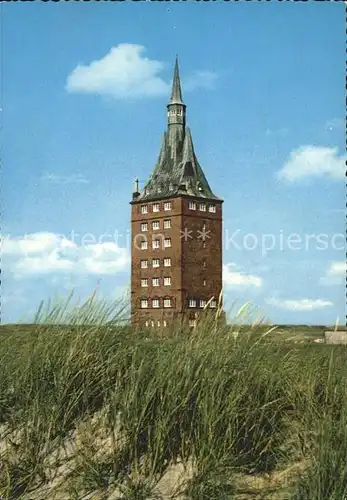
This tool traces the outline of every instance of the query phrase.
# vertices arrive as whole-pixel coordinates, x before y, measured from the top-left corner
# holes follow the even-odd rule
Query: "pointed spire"
[[[178,58],[178,56],[176,55],[173,80],[171,96],[170,100],[170,104],[184,104],[183,102],[181,88],[179,73]]]
[[[193,163],[194,161],[194,149],[191,132],[189,127],[186,127],[183,148],[183,154],[182,163],[185,164],[189,162]]]

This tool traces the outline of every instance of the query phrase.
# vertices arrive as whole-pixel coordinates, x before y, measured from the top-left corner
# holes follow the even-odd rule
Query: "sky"
[[[137,175],[142,186],[155,166],[164,129],[175,55],[179,56],[182,89],[196,154],[213,191],[223,199],[223,271],[225,308],[231,316],[238,307],[248,301],[253,311],[276,323],[323,324],[345,323],[345,227],[344,72],[345,50],[344,3],[323,2],[127,2],[2,3],[3,32],[1,97],[2,119],[2,322],[29,321],[43,299],[69,296],[86,297],[97,288],[99,297],[114,300],[128,295],[130,280],[130,204],[134,179]]]

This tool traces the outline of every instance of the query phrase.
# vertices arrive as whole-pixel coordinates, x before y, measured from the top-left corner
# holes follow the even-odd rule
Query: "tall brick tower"
[[[216,309],[222,287],[222,206],[223,200],[214,195],[210,187],[195,155],[191,133],[186,124],[186,106],[183,102],[179,74],[178,61],[176,57],[171,97],[167,109],[168,123],[167,130],[164,134],[161,148],[157,163],[151,176],[141,191],[137,179],[135,183],[131,206],[132,253],[131,258],[131,324],[160,327],[169,325],[173,319],[179,318],[189,322],[190,326],[194,326],[198,317],[208,302],[207,309]]]

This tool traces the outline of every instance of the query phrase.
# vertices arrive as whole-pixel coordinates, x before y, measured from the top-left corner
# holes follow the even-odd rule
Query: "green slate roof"
[[[176,57],[174,71],[174,75],[173,80],[171,96],[170,100],[170,104],[184,104],[183,102],[180,81],[179,73],[178,60],[177,55]]]
[[[161,199],[165,197],[170,197],[183,195],[221,201],[212,191],[194,152],[194,148],[190,129],[183,124],[168,125],[168,130],[164,133],[161,148],[157,162],[153,172],[151,176],[139,194],[134,193],[133,202]],[[179,75],[178,62],[176,57],[172,90],[170,104],[182,105],[182,111],[185,117],[185,106],[183,103]]]

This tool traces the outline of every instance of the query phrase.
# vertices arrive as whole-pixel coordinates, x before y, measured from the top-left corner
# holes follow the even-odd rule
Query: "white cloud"
[[[112,48],[107,55],[100,59],[92,61],[89,65],[78,65],[68,77],[66,87],[68,91],[73,92],[95,93],[108,96],[115,98],[133,98],[145,96],[164,95],[168,94],[169,90],[169,85],[158,74],[165,68],[163,63],[143,56],[146,47],[135,44],[124,43]]]
[[[347,267],[346,261],[335,261],[330,264],[325,275],[320,279],[320,283],[324,285],[330,285],[341,284],[346,279],[346,275]]]
[[[5,238],[3,242],[3,253],[9,257],[8,266],[16,279],[21,279],[28,276],[56,273],[67,273],[77,275],[108,275],[117,273],[127,268],[130,260],[127,249],[118,247],[116,243],[108,242],[84,245],[78,245],[72,241],[54,233],[33,233],[17,239]]]
[[[278,299],[273,297],[265,300],[266,304],[272,305],[279,308],[294,311],[310,311],[324,308],[333,306],[333,302],[320,299],[296,299],[298,300],[292,299]]]
[[[52,184],[80,184],[78,183],[86,184],[90,182],[89,180],[85,178],[82,174],[72,174],[68,176],[63,176],[49,173],[45,173],[41,178],[42,181],[48,182]]]
[[[149,97],[161,95],[169,96],[171,86],[171,75],[169,83],[160,76],[167,64],[144,56],[145,47],[137,44],[123,43],[114,47],[103,57],[88,64],[79,64],[68,76],[66,84],[66,90],[72,92],[97,94],[118,99]],[[183,84],[184,91],[192,91],[199,87],[212,88],[217,76],[213,71],[196,71],[188,77]]]
[[[223,266],[223,281],[225,286],[251,286],[260,287],[263,281],[261,277],[245,273],[241,271],[232,270],[232,268],[236,269],[240,268],[236,264],[230,263]]]
[[[215,72],[209,71],[195,71],[191,76],[187,77],[182,84],[185,91],[192,91],[198,88],[203,88],[212,89],[214,86],[218,76]]]
[[[289,159],[277,174],[280,179],[291,182],[299,181],[304,178],[325,176],[335,179],[339,179],[344,177],[346,168],[344,163],[347,159],[347,155],[338,155],[338,147],[320,147],[309,145],[298,148],[291,152]]]

